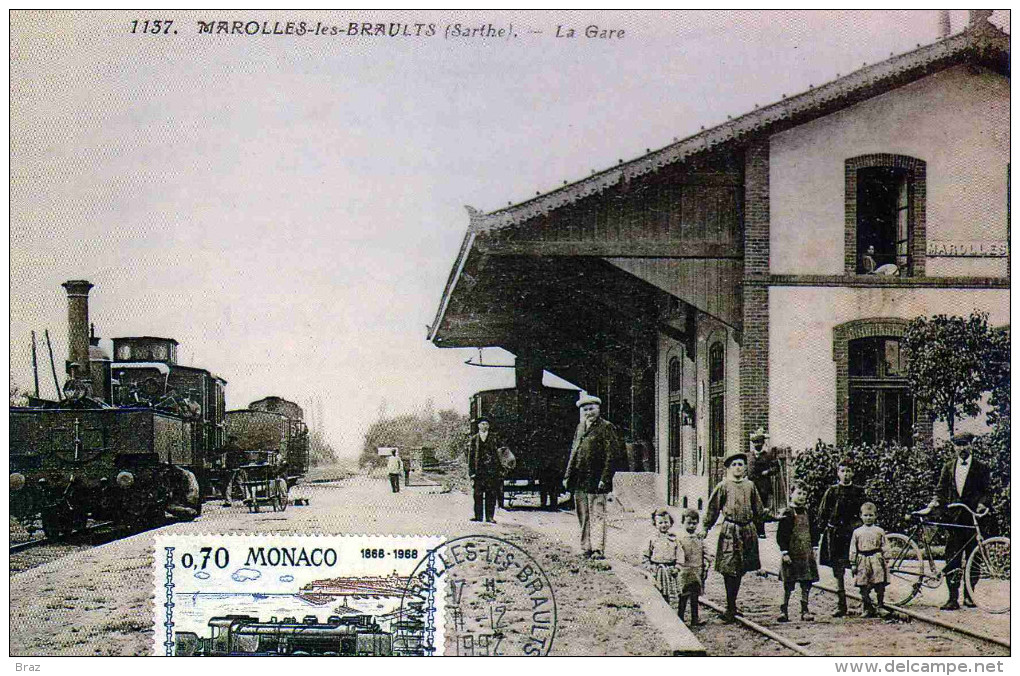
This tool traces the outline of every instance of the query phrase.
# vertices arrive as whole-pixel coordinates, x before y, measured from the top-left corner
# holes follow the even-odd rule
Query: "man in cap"
[[[391,457],[387,461],[387,471],[391,486],[392,493],[399,493],[400,489],[400,483],[399,485],[400,476],[403,472],[404,468],[403,462],[399,456],[399,452],[397,448],[393,448]]]
[[[948,506],[954,503],[961,503],[977,513],[985,513],[990,476],[988,467],[972,457],[971,445],[975,435],[966,432],[955,435],[952,439],[956,452],[956,457],[946,462],[942,469],[935,495],[927,507],[917,514],[926,514],[936,507],[946,508],[945,522],[962,526],[973,526],[973,518],[964,508]],[[944,569],[949,594],[948,601],[940,608],[947,611],[960,609],[959,596],[963,565],[976,545],[972,528],[960,528],[950,527],[946,547],[947,561]],[[974,607],[974,603],[965,589],[964,605]]]
[[[601,399],[581,391],[576,406],[580,409],[581,418],[575,433],[563,483],[565,487],[573,492],[581,533],[581,542],[583,554],[594,559],[604,559],[606,527],[606,496],[612,489],[612,482],[616,464],[625,455],[625,447],[617,428],[611,423],[600,416]]]
[[[468,445],[468,465],[469,477],[473,480],[474,514],[472,521],[485,521],[495,523],[494,517],[496,506],[502,490],[502,469],[498,450],[500,446],[498,437],[490,428],[490,422],[487,417],[481,416],[477,420],[477,433],[471,436]]]
[[[724,457],[724,465],[728,471],[728,477],[714,487],[708,502],[699,535],[704,536],[705,532],[714,526],[720,515],[724,517],[718,538],[715,568],[724,578],[726,594],[726,610],[722,620],[726,623],[733,623],[737,614],[736,602],[742,578],[745,573],[761,569],[758,540],[759,530],[764,522],[764,508],[757,490],[752,482],[747,479],[747,453],[742,451],[732,451]]]

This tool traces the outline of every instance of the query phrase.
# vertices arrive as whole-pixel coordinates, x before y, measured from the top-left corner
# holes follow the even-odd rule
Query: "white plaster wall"
[[[1006,240],[1007,168],[1010,144],[1010,80],[988,70],[973,72],[960,65],[798,127],[770,137],[770,269],[773,274],[844,274],[845,184],[845,159],[865,154],[886,153],[905,155],[924,160],[927,166],[927,240]],[[926,276],[997,276],[1006,274],[1005,259],[927,258]]]
[[[791,445],[795,452],[813,445],[818,438],[827,443],[834,443],[836,436],[836,370],[832,355],[832,331],[834,326],[856,319],[879,317],[911,318],[941,313],[965,316],[974,310],[989,312],[989,324],[996,326],[1009,324],[1009,290],[934,289],[872,289],[825,287],[771,287],[769,297],[770,326],[769,333],[769,426],[772,445]],[[935,425],[936,436],[945,436],[945,425]],[[966,429],[981,425],[979,420],[959,428]]]

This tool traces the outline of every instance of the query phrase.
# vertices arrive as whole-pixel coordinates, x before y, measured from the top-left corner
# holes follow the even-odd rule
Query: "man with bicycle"
[[[934,498],[925,509],[921,510],[916,514],[926,515],[935,507],[945,507],[953,503],[962,503],[980,515],[987,512],[986,502],[990,476],[988,467],[972,457],[971,447],[974,437],[970,432],[954,435],[952,442],[956,448],[956,458],[944,463]],[[959,596],[963,565],[977,544],[972,533],[972,528],[954,528],[950,527],[947,539],[945,572],[949,597],[941,610],[956,610],[960,609]],[[964,508],[947,508],[944,519],[946,523],[969,527],[973,526],[973,518]],[[976,607],[965,588],[964,603],[967,607]]]

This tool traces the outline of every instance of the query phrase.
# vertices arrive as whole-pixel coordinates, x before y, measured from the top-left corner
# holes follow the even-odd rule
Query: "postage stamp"
[[[1011,652],[1011,14],[1010,10],[870,10],[14,10],[10,11],[9,646],[11,657],[288,655],[543,656],[1005,656]],[[223,661],[192,660],[210,671]]]
[[[168,535],[156,537],[153,569],[156,588],[154,654],[168,656],[268,656],[272,655],[349,656],[432,656],[444,642],[443,624],[434,619],[443,616],[446,596],[436,593],[438,577],[418,574],[429,570],[441,538],[417,536],[274,536],[252,535]]]

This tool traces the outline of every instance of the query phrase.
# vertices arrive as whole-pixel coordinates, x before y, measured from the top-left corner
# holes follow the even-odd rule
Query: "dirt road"
[[[442,493],[439,487],[411,487],[393,495],[386,480],[356,478],[332,484],[319,484],[295,489],[312,500],[309,507],[292,507],[281,513],[265,512],[250,515],[244,507],[224,508],[209,502],[201,519],[190,524],[176,524],[68,555],[11,576],[10,649],[12,655],[142,655],[153,652],[153,612],[152,541],[156,532],[366,533],[435,534],[450,537],[473,534],[489,534],[508,539],[529,552],[545,570],[555,589],[559,612],[559,623],[553,655],[666,654],[666,645],[612,573],[587,564],[555,537],[528,528],[520,518],[501,518],[496,525],[469,522],[471,498],[461,493]]]

